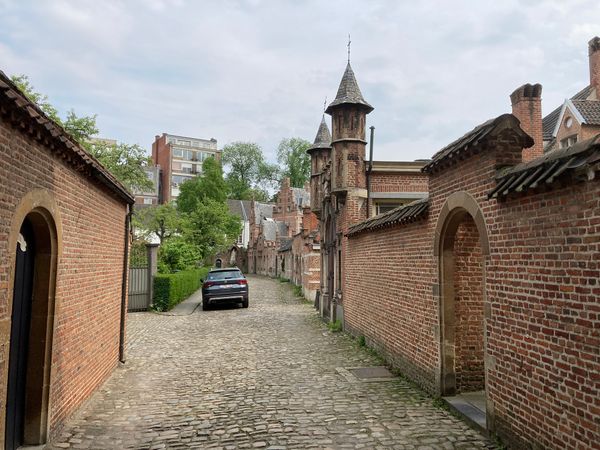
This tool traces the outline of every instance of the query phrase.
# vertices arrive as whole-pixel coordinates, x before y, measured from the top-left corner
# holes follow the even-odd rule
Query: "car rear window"
[[[210,272],[207,277],[208,280],[222,280],[236,278],[242,278],[243,276],[240,270],[232,270],[230,271],[224,271]]]

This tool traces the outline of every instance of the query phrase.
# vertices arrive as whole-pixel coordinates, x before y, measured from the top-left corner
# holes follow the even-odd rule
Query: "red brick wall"
[[[600,338],[598,331],[600,324],[600,238],[600,181],[596,181],[571,185],[541,193],[508,200],[497,204],[497,215],[492,229],[493,251],[487,274],[488,301],[492,306],[492,319],[489,324],[489,352],[495,361],[495,369],[489,373],[490,395],[495,404],[497,426],[502,430],[540,444],[544,448],[588,448],[598,441],[598,419],[600,412]]]
[[[364,335],[368,343],[381,351],[410,377],[433,390],[438,362],[438,346],[436,336],[438,308],[431,295],[431,285],[434,271],[429,232],[422,233],[425,222],[421,221],[410,225],[361,234],[350,239],[345,266],[344,316],[346,328],[355,335]]]
[[[600,239],[600,184],[598,180],[554,186],[546,192],[532,192],[502,201],[488,200],[486,195],[494,185],[495,165],[520,159],[521,150],[500,141],[493,147],[431,176],[429,217],[416,223],[350,236],[345,265],[346,290],[344,302],[346,326],[353,334],[366,336],[368,342],[383,351],[394,363],[431,392],[439,392],[440,338],[438,259],[433,254],[434,234],[442,206],[452,192],[465,191],[477,202],[482,212],[489,240],[489,256],[485,257],[485,289],[487,310],[487,394],[493,406],[492,417],[496,432],[511,444],[560,449],[589,448],[598,441],[598,419],[600,412],[600,337],[597,331],[600,326]],[[465,278],[475,287],[480,281],[478,246],[472,243],[456,249],[457,279],[459,313],[463,303],[480,319],[481,311],[476,288],[465,290]],[[458,355],[463,355],[482,323],[474,318],[457,322],[458,329],[468,330],[457,341]],[[481,349],[475,346],[470,357],[464,360],[480,361]],[[471,374],[480,377],[480,366],[478,362]],[[468,373],[459,383],[470,384]]]
[[[12,300],[12,288],[8,282],[13,270],[14,257],[8,257],[16,250],[8,247],[7,238],[16,209],[26,194],[39,188],[48,191],[58,206],[62,231],[62,253],[58,262],[55,303],[56,309],[52,358],[52,376],[50,384],[50,407],[49,420],[52,432],[57,430],[65,419],[106,379],[117,364],[118,355],[121,291],[124,244],[124,228],[126,206],[104,187],[78,173],[63,161],[4,122],[0,122],[0,256],[0,321],[10,329],[11,311],[6,307]],[[0,342],[0,394],[1,410],[5,411],[8,342]]]
[[[373,172],[371,175],[371,192],[428,192],[428,176],[423,173],[398,173],[390,172],[386,173],[378,172]]]
[[[456,386],[457,392],[475,391],[484,389],[484,310],[483,261],[478,231],[472,218],[468,215],[460,225],[455,236],[454,247],[454,256],[455,270],[454,274],[455,308],[455,360]]]

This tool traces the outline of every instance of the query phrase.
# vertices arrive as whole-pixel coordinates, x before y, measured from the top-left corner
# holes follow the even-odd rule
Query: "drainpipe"
[[[131,217],[130,205],[127,205],[127,211],[124,228],[124,252],[123,261],[122,284],[120,320],[119,345],[119,360],[121,363],[125,363],[125,323],[126,315],[127,293],[127,274],[128,268],[129,246],[130,223]]]
[[[371,175],[373,163],[373,149],[374,131],[375,127],[371,125],[370,130],[370,141],[369,160],[369,164],[367,170],[366,176],[367,188],[367,218],[369,218],[371,214],[370,196],[371,190]]]

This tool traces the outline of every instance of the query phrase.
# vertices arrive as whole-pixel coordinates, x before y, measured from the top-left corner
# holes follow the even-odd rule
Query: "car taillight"
[[[206,281],[205,283],[204,281],[203,288],[207,288],[212,286],[215,285],[215,282],[210,281]]]
[[[238,281],[238,284],[245,285],[247,285],[247,281],[246,279],[242,279]]]

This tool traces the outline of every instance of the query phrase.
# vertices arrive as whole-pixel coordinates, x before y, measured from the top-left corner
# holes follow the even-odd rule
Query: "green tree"
[[[101,143],[94,143],[88,146],[88,152],[98,159],[101,163],[107,169],[130,190],[147,191],[153,189],[153,184],[143,169],[149,165],[151,161],[145,150],[136,144],[130,145],[124,143],[114,144]]]
[[[12,82],[32,101],[37,104],[40,108],[49,118],[62,125],[62,122],[55,107],[49,103],[47,96],[36,92],[27,75],[21,74],[19,75],[13,75],[11,78]]]
[[[185,226],[185,220],[172,204],[169,203],[161,205],[139,209],[133,214],[133,224],[137,234],[149,239],[153,234],[158,238],[161,245],[168,239],[180,233]]]
[[[277,161],[282,165],[281,175],[284,177],[289,177],[291,186],[300,188],[304,187],[305,183],[310,180],[311,169],[311,165],[310,155],[306,152],[311,145],[310,142],[300,138],[283,139],[280,143],[277,150]]]
[[[87,145],[91,137],[97,135],[99,131],[96,124],[97,115],[89,116],[79,116],[71,109],[64,120],[60,117],[58,111],[48,100],[46,95],[36,92],[28,77],[23,74],[18,75],[13,75],[11,79],[24,94],[32,101],[38,105],[47,116],[61,126],[78,142],[83,145]]]
[[[222,156],[224,165],[229,168],[226,179],[230,189],[230,198],[239,199],[250,199],[254,197],[268,198],[267,189],[278,181],[278,166],[268,163],[265,159],[261,147],[255,143],[247,142],[234,142],[224,146]]]
[[[201,260],[201,256],[198,247],[192,243],[188,242],[183,237],[175,237],[168,240],[160,246],[159,251],[158,270],[162,273],[172,273],[176,271],[180,271],[195,267],[197,262]]]
[[[187,220],[183,235],[187,241],[197,246],[202,258],[212,255],[224,249],[237,239],[242,229],[242,225],[239,217],[231,214],[225,203],[206,198],[197,204],[195,209],[191,213],[187,214]]]
[[[90,116],[77,116],[73,110],[70,110],[67,114],[66,120],[62,124],[65,130],[86,149],[89,150],[91,145],[90,140],[93,136],[97,135],[99,131],[96,124],[96,115]]]
[[[180,191],[177,201],[177,209],[182,212],[186,213],[190,213],[196,209],[199,202],[209,199],[223,203],[227,198],[229,188],[228,184],[224,181],[221,165],[215,158],[211,157],[204,161],[202,167],[202,175],[191,179],[181,184]]]

